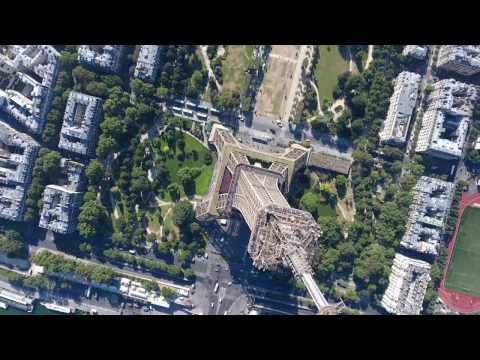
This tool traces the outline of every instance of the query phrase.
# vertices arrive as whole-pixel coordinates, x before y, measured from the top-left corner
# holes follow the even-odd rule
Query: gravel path
[[[214,79],[218,89],[220,93],[222,89],[222,87],[217,80],[213,71],[211,67],[210,60],[208,57],[207,52],[207,46],[205,45],[200,45],[199,48],[208,70],[209,76],[213,78]]]

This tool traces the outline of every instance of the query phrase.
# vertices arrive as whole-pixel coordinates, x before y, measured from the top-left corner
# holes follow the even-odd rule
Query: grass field
[[[198,157],[195,161],[194,159],[185,157],[184,161],[179,161],[176,156],[181,152],[177,145],[175,149],[175,153],[173,157],[169,158],[165,161],[165,165],[169,173],[170,182],[176,182],[180,185],[178,177],[178,170],[184,167],[197,168],[201,168],[201,173],[195,180],[195,193],[198,195],[205,195],[208,191],[213,171],[215,160],[209,165],[204,165],[204,158],[208,150],[201,145],[197,140],[188,134],[184,134],[185,144],[185,153],[188,153],[194,150],[198,153]],[[170,195],[165,191],[161,196],[164,201],[171,201]],[[181,186],[181,197],[187,196],[186,195]],[[162,147],[167,144],[161,139]]]
[[[348,63],[342,56],[339,51],[338,45],[320,45],[320,57],[317,65],[315,69],[315,75],[316,81],[319,91],[320,102],[323,104],[324,98],[333,101],[332,93],[336,86],[338,75],[349,69]]]
[[[320,203],[318,207],[318,213],[320,217],[335,217],[337,216],[335,207],[331,206],[329,203],[325,202],[321,203]]]
[[[480,239],[478,234],[480,234],[480,208],[469,207],[464,210],[451,260],[449,265],[445,283],[445,287],[450,290],[459,291],[471,295],[480,296]]]
[[[222,66],[223,78],[223,88],[227,90],[237,91],[242,95],[246,90],[246,71],[250,62],[255,45],[228,45],[226,49],[225,59]]]

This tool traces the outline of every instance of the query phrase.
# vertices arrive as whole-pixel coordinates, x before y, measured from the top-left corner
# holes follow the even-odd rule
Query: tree
[[[195,238],[199,236],[201,231],[201,228],[199,224],[195,222],[194,222],[189,225],[189,231],[192,238]]]
[[[382,150],[383,154],[384,157],[389,159],[392,160],[402,160],[403,158],[403,152],[399,149],[395,147],[389,146],[384,146]]]
[[[429,84],[425,86],[425,90],[424,90],[426,95],[428,95],[432,93],[434,89],[433,85],[431,84]]]
[[[183,200],[176,204],[173,210],[173,221],[176,226],[182,227],[189,224],[193,222],[194,218],[194,213],[193,206],[188,200]]]
[[[342,198],[345,196],[346,192],[346,188],[348,183],[348,179],[343,175],[337,175],[336,178],[335,183],[337,191],[340,197]]]
[[[116,87],[122,86],[122,80],[118,75],[108,74],[110,75],[105,75],[101,76],[101,81],[108,87],[106,88],[112,89]]]
[[[205,152],[204,158],[204,162],[207,166],[208,165],[212,164],[213,160],[212,155],[211,156],[210,152]]]
[[[158,253],[162,255],[166,255],[170,253],[171,249],[171,246],[169,242],[167,241],[161,241],[158,245],[157,249]]]
[[[81,206],[78,218],[78,222],[77,229],[82,237],[89,239],[103,234],[108,228],[108,215],[107,211],[103,205],[98,201],[87,201]]]
[[[131,182],[130,191],[132,193],[147,193],[151,190],[151,186],[149,180],[148,180],[146,171],[144,170],[140,167],[134,167],[132,171],[132,178]]]
[[[341,88],[339,89],[344,89],[347,82],[348,81],[351,74],[349,71],[345,71],[343,72],[337,76],[338,86]]]
[[[318,220],[321,230],[321,235],[319,239],[320,243],[329,248],[337,246],[344,238],[343,234],[343,230],[339,223],[334,218],[328,217],[320,217]]]
[[[168,182],[169,178],[169,172],[164,163],[163,162],[161,163],[156,163],[156,164],[153,170],[153,173],[160,186],[163,186]]]
[[[96,153],[98,157],[102,158],[106,156],[108,154],[115,151],[118,151],[119,147],[119,145],[116,140],[111,137],[107,136],[105,136],[102,134],[99,139],[98,144],[96,149]]]
[[[339,253],[337,249],[331,248],[327,250],[324,246],[319,246],[316,251],[314,255],[313,263],[313,267],[317,276],[322,280],[328,283],[332,274],[335,270],[338,259]]]
[[[175,255],[175,258],[177,262],[183,266],[183,265],[191,256],[191,254],[189,250],[187,249],[178,249],[178,250]]]
[[[56,283],[54,281],[43,275],[35,275],[37,276],[32,276],[24,278],[23,283],[24,286],[27,287],[39,289],[39,288],[52,290],[55,286]]]
[[[350,124],[352,117],[352,115],[349,109],[345,109],[342,114],[337,120],[335,126],[335,131],[337,136],[342,137],[350,137],[351,133],[350,132]]]
[[[60,168],[61,154],[56,151],[45,151],[40,154],[40,158],[37,160],[38,168],[37,165],[34,171],[34,175],[36,175],[43,179],[47,182],[54,182],[60,175]]]
[[[165,286],[161,288],[161,295],[168,300],[170,300],[175,294],[175,292],[171,289]]]
[[[77,63],[77,58],[78,56],[76,52],[71,52],[73,53],[67,52],[62,52],[60,58],[59,56],[59,61],[62,68],[70,72]]]
[[[310,212],[314,217],[315,219],[318,215],[319,198],[318,195],[310,191],[306,191],[300,200],[300,209]]]
[[[95,80],[96,76],[95,73],[82,67],[83,66],[76,66],[73,70],[73,75],[78,82],[84,87],[89,83]]]
[[[356,94],[360,93],[366,90],[367,83],[362,75],[353,75],[348,77],[348,79],[345,83],[345,85],[346,95],[349,97]]]
[[[207,77],[206,76],[203,72],[199,70],[195,70],[192,75],[190,79],[189,85],[187,91],[189,96],[194,97],[194,98],[200,96],[202,93],[206,84]]]
[[[132,80],[131,79],[130,86],[132,90],[135,94],[136,95],[143,99],[148,98],[154,95],[155,91],[155,89],[153,85],[145,82],[140,79],[137,78]]]
[[[373,158],[369,153],[362,151],[355,150],[352,154],[353,157],[355,161],[359,162],[362,166],[368,168],[372,167],[374,162]]]
[[[364,248],[360,255],[356,260],[354,266],[354,280],[363,288],[367,288],[370,294],[380,296],[383,292],[388,284],[388,277],[390,272],[391,260],[393,256],[386,248],[378,244],[374,243]]]
[[[211,62],[217,53],[218,45],[207,45],[207,50],[206,48],[207,56]]]
[[[357,254],[356,249],[352,240],[347,242],[343,242],[338,245],[337,249],[339,252],[339,260],[337,266],[337,270],[339,273],[350,274],[353,268],[355,258]]]
[[[194,273],[192,269],[190,268],[186,268],[188,269],[184,269],[184,275],[187,279],[192,280],[194,276]]]
[[[92,246],[88,243],[84,242],[79,245],[79,250],[84,253],[88,253],[87,254],[92,252]]]
[[[320,183],[318,187],[321,194],[328,202],[332,202],[335,200],[336,192],[335,194],[335,189],[328,183]]]
[[[158,88],[156,92],[156,96],[161,100],[165,100],[168,96],[168,89],[162,86]]]
[[[102,135],[110,137],[117,141],[121,141],[124,134],[125,134],[126,130],[125,124],[117,117],[113,116],[106,116],[100,125],[102,131]]]
[[[23,247],[22,239],[20,235],[17,231],[13,230],[7,230],[5,233],[0,235],[0,252],[3,252],[10,256],[18,254]]]
[[[192,168],[184,167],[178,171],[178,176],[186,193],[189,194],[193,194],[195,191],[195,178],[200,174],[200,170],[196,168]]]
[[[182,137],[178,139],[177,144],[177,145],[181,151],[182,152],[184,152],[186,144],[186,143],[183,137]]]
[[[178,184],[176,183],[171,183],[167,186],[167,190],[173,200],[175,200],[179,199],[180,195],[180,188]]]
[[[364,123],[363,119],[356,119],[352,121],[351,126],[351,130],[352,136],[354,139],[360,137],[362,134],[364,130]]]
[[[107,85],[102,82],[92,81],[91,83],[90,81],[86,87],[86,92],[94,96],[101,97],[107,97],[108,95],[108,89]]]
[[[327,118],[321,118],[317,117],[310,122],[310,126],[315,130],[326,133],[330,133],[330,130],[328,124],[329,123]]]
[[[90,184],[93,185],[98,186],[104,177],[105,175],[105,170],[102,164],[99,160],[95,159],[94,159],[89,162],[89,164],[86,169],[85,173],[88,179]]]
[[[350,288],[347,288],[344,294],[343,300],[348,303],[352,303],[354,304],[359,302],[360,298],[359,296],[353,288],[349,287]]]
[[[97,198],[97,190],[95,186],[89,186],[87,190],[84,195],[83,200],[84,203],[90,201],[95,201]]]
[[[240,105],[240,95],[239,93],[235,91],[223,90],[217,100],[218,104],[218,107],[225,110],[232,110],[236,108]]]
[[[365,109],[366,106],[368,101],[367,94],[365,93],[361,93],[352,97],[350,106],[353,114],[355,116],[361,117],[364,115]]]

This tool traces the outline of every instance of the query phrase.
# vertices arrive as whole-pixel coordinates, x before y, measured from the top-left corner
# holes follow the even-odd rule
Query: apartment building
[[[419,85],[421,80],[421,75],[414,73],[405,71],[400,73],[394,81],[394,91],[390,99],[390,103],[386,119],[385,119],[383,128],[379,135],[381,141],[397,144],[402,144],[406,143],[409,124],[417,101]]]

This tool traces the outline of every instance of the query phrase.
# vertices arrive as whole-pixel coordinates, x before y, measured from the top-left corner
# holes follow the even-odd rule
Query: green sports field
[[[445,282],[445,287],[450,290],[458,291],[475,296],[480,296],[480,208],[469,207],[464,210],[452,256],[449,266]]]

